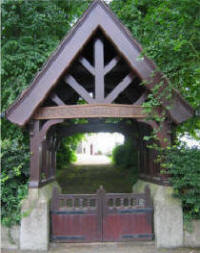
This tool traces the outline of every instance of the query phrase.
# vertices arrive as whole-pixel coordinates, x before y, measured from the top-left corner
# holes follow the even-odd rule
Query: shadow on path
[[[132,187],[134,180],[134,175],[129,171],[124,171],[116,168],[110,164],[104,165],[106,164],[86,165],[79,165],[73,164],[62,170],[57,172],[57,180],[62,189],[62,193],[95,193],[98,188],[102,185],[107,192],[124,192],[124,193],[132,191]]]

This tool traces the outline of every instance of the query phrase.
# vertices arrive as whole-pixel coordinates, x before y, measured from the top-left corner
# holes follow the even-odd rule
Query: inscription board
[[[34,115],[34,119],[61,119],[66,118],[64,119],[75,118],[86,118],[107,117],[130,118],[145,118],[145,114],[143,110],[142,106],[132,105],[127,105],[111,104],[107,105],[103,104],[87,104],[85,105],[76,105],[48,107],[44,107],[39,109]]]

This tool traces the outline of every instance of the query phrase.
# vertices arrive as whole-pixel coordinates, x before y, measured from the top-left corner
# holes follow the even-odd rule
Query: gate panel
[[[153,211],[150,199],[150,193],[147,187],[144,194],[140,194],[126,193],[117,194],[111,193],[105,194],[104,200],[103,219],[103,241],[120,241],[143,240],[153,240],[152,221],[152,215]]]
[[[102,216],[100,211],[101,209],[101,202],[97,194],[59,194],[55,188],[54,190],[51,215],[52,221],[52,240],[59,242],[83,242],[102,241],[102,225],[100,217]]]
[[[56,188],[54,190],[51,209],[52,240],[59,242],[84,242],[107,241],[119,241],[142,240],[153,240],[152,223],[152,218],[153,210],[151,201],[149,188],[146,188],[145,193],[140,194],[126,193],[105,193],[104,189],[100,187],[96,194],[59,194]]]

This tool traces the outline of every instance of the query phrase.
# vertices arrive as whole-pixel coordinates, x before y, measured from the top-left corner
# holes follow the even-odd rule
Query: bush
[[[20,215],[21,207],[21,200],[26,196],[28,187],[27,185],[29,173],[28,174],[29,168],[29,153],[26,145],[21,144],[15,140],[15,141],[4,140],[2,143],[2,148],[1,157],[2,163],[1,186],[1,221],[3,225],[7,226],[11,226],[19,223],[21,218],[21,213]]]
[[[5,111],[28,85],[63,37],[70,28],[72,23],[82,12],[88,6],[88,1],[64,1],[66,0],[54,1],[26,1],[22,0],[18,1],[7,0],[2,2],[2,67],[1,71],[2,85],[2,112]],[[27,191],[28,173],[29,163],[28,159],[29,155],[28,135],[22,132],[21,129],[2,118],[1,124],[2,134],[2,152],[1,156],[2,160],[1,188],[2,210],[2,224],[10,226],[20,222],[20,205],[21,201],[25,196]]]
[[[130,140],[129,140],[125,142],[125,144],[115,147],[112,153],[112,158],[113,162],[117,167],[117,168],[125,170],[131,170],[133,175],[133,179],[134,183],[137,181],[138,175],[138,152],[135,148],[132,141]]]
[[[179,148],[172,148],[167,154],[167,163],[166,165],[169,169],[169,174],[171,174],[171,178],[170,180],[174,188],[176,197],[180,198],[182,201],[185,219],[200,219],[200,149],[194,148],[189,149],[185,147],[181,147]]]
[[[84,138],[84,134],[75,134],[75,135],[67,137],[62,139],[59,149],[57,153],[57,159],[56,157],[57,163],[57,170],[63,169],[64,168],[71,163],[77,161],[76,150],[80,141]]]

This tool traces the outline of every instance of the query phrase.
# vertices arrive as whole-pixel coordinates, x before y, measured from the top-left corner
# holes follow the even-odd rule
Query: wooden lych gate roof
[[[168,84],[162,73],[158,72],[155,64],[146,57],[139,59],[142,51],[141,47],[132,37],[130,33],[122,24],[111,11],[107,5],[99,0],[95,0],[81,18],[61,43],[42,69],[36,76],[29,88],[14,102],[6,112],[6,118],[15,124],[21,126],[25,126],[34,115],[38,115],[38,109],[42,106],[49,105],[46,101],[49,96],[54,103],[60,106],[65,110],[64,106],[66,101],[62,101],[59,96],[52,92],[58,84],[62,86],[64,82],[68,88],[67,93],[72,88],[88,103],[97,107],[113,103],[129,104],[124,98],[116,100],[120,93],[133,83],[133,86],[144,81],[144,88],[138,87],[138,95],[133,100],[131,104],[136,108],[143,103],[147,95],[156,84],[162,81],[163,85],[160,89],[160,94]],[[193,116],[193,110],[186,102],[177,91],[173,90],[172,99],[169,101],[162,98],[162,104],[168,112],[169,116],[174,123],[178,124]],[[114,81],[116,74],[122,71],[124,75],[120,82],[116,85],[112,84],[108,89],[105,79],[109,80],[109,76],[105,76],[110,72],[112,74],[110,78]],[[92,77],[85,77],[85,72],[77,65],[73,66],[78,60]],[[86,85],[81,86],[77,80],[82,76],[83,83],[86,79]],[[89,48],[92,46],[94,53],[94,60],[90,59],[91,55]],[[130,88],[126,95],[131,99],[132,93]],[[94,85],[94,92],[91,96],[91,85]],[[87,110],[87,105],[83,105],[83,111]],[[36,118],[41,119],[41,113]],[[169,104],[171,109],[167,109]],[[112,70],[116,67],[115,72]],[[62,98],[62,91],[60,95]]]

